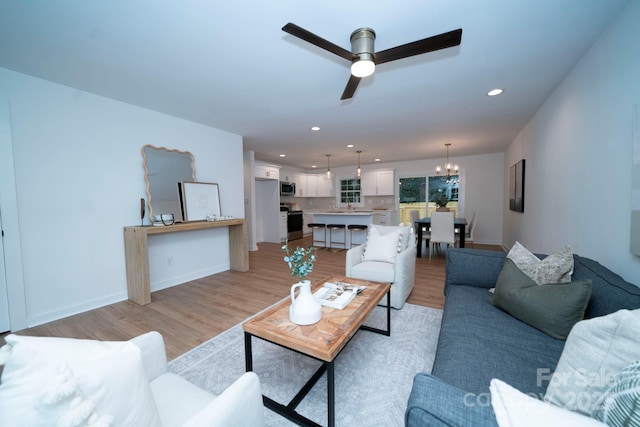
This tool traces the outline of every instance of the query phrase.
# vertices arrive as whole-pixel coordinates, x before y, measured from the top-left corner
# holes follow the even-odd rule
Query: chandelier
[[[449,143],[445,143],[446,151],[446,163],[443,169],[439,164],[435,169],[438,176],[441,172],[446,171],[446,183],[448,184],[452,183],[453,184],[457,184],[458,180],[450,177],[452,169],[454,174],[458,174],[459,168],[458,164],[452,165],[449,161],[449,146],[453,144]]]
[[[331,154],[326,154],[327,158],[327,164],[328,164],[326,173],[325,174],[325,179],[331,179],[332,173],[330,167],[330,160]]]
[[[358,158],[357,168],[355,172],[355,176],[358,178],[361,178],[362,173],[362,169],[360,161],[360,155],[362,151],[363,150],[357,150]]]

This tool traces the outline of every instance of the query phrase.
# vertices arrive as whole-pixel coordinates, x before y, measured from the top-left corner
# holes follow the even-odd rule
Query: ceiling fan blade
[[[348,81],[344,91],[342,95],[341,100],[349,99],[352,98],[361,79],[360,77],[356,77],[352,75],[350,75],[350,77]]]
[[[455,30],[399,46],[378,52],[374,54],[375,63],[379,64],[425,53],[443,49],[459,45],[461,42],[462,29]]]
[[[328,51],[337,55],[349,61],[351,61],[357,57],[353,53],[306,30],[292,23],[288,23],[282,27],[282,30],[290,34]]]

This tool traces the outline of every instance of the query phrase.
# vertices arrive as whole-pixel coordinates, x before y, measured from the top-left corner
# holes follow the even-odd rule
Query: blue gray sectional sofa
[[[405,426],[497,426],[491,404],[489,386],[491,378],[498,378],[525,393],[533,393],[542,399],[549,383],[542,378],[554,371],[566,341],[554,338],[524,323],[491,304],[490,288],[494,287],[505,261],[506,253],[469,249],[452,249],[447,252],[445,290],[446,297],[438,346],[431,374],[423,373],[416,375],[405,415]],[[584,318],[591,318],[608,314],[624,308],[633,309],[640,308],[640,288],[631,284],[593,260],[574,255],[574,272],[571,280],[588,279],[592,280],[592,292]]]

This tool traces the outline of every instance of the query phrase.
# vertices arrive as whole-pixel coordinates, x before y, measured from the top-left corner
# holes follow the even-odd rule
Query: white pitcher
[[[311,292],[311,284],[309,280],[304,280],[295,284],[291,288],[291,303],[289,317],[292,322],[299,325],[309,325],[318,322],[321,318],[322,310],[322,306],[316,299]],[[299,287],[299,292],[297,298],[295,298],[295,289]]]

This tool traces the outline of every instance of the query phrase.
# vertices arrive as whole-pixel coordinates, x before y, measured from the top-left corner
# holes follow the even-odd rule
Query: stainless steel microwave
[[[282,182],[281,180],[280,185],[280,195],[283,196],[295,196],[295,183],[291,182]]]

